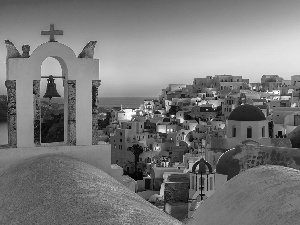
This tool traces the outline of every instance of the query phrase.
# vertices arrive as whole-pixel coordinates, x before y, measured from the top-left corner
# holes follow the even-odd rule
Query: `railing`
[[[287,135],[275,135],[275,138],[287,138]]]

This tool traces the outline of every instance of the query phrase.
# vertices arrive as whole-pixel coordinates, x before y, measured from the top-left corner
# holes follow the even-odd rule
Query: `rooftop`
[[[266,118],[263,112],[257,107],[252,105],[247,104],[239,106],[232,111],[228,119],[228,120],[241,121],[261,121],[266,120]]]

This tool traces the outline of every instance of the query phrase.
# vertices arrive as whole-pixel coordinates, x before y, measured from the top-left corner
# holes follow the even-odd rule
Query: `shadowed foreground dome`
[[[266,120],[266,118],[264,114],[258,107],[251,105],[246,104],[244,105],[239,106],[232,111],[228,118],[228,120],[241,121],[259,121]]]
[[[268,165],[266,166],[261,166],[244,171],[227,182],[202,204],[198,207],[193,216],[193,218],[188,221],[187,225],[263,225],[298,225],[300,220],[300,171],[295,169],[279,166],[274,166]]]
[[[99,224],[103,225],[114,224],[145,224],[149,225],[154,224],[180,224],[182,223],[161,211],[131,191],[101,170],[86,163],[67,156],[51,154],[29,158],[11,166],[2,173],[0,181],[0,218],[1,224]]]

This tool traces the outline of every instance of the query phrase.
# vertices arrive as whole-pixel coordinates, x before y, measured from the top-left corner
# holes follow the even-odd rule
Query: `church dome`
[[[242,224],[246,225],[259,224],[299,224],[300,218],[299,208],[300,200],[299,183],[300,185],[300,174],[299,170],[281,166],[269,165],[264,165],[244,171],[242,175],[237,176],[233,179],[226,182],[210,197],[203,202],[194,212],[193,216],[187,224],[192,225],[196,225],[200,224],[211,225],[223,224],[238,225]]]
[[[228,120],[241,121],[261,121],[266,120],[266,118],[263,112],[257,107],[252,105],[246,104],[244,105],[242,105],[234,109],[231,113],[228,119]]]
[[[209,173],[212,173],[213,172],[212,169],[211,165],[205,160],[202,158],[194,164],[192,168],[192,173],[196,173],[200,174],[202,172],[204,174],[206,174],[206,166],[208,169]],[[196,171],[198,165],[199,169]]]

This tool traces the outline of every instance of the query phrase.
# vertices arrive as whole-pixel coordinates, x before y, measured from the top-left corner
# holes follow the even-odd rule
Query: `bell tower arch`
[[[98,117],[97,103],[98,87],[100,86],[99,73],[99,59],[93,59],[93,54],[86,54],[80,53],[78,58],[71,48],[54,40],[54,36],[50,36],[50,41],[38,46],[29,56],[29,52],[24,58],[20,54],[14,55],[8,53],[6,64],[7,64],[6,83],[8,99],[8,142],[11,147],[33,147],[39,145],[41,140],[40,129],[41,118],[40,101],[40,93],[41,65],[46,58],[51,57],[57,59],[61,66],[64,79],[64,136],[65,144],[70,145],[96,145],[98,142]],[[52,30],[55,34],[62,34],[62,31],[55,33],[54,26]],[[85,47],[83,52],[87,49]]]

